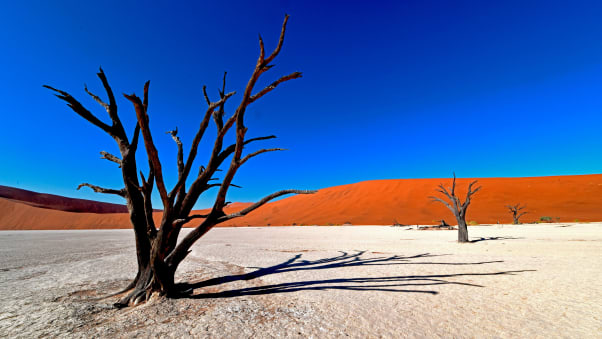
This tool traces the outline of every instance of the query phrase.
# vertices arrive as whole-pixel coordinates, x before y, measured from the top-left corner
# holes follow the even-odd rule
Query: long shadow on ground
[[[523,237],[503,237],[497,236],[499,237],[488,237],[486,238],[482,237],[478,239],[472,240],[469,242],[474,243],[484,241],[488,241],[507,240],[511,240],[526,239]]]
[[[507,275],[513,275],[517,273],[533,271],[535,270],[517,270],[486,273],[469,273],[375,277],[346,278],[300,281],[261,286],[257,286],[211,293],[184,296],[197,299],[208,298],[223,298],[250,295],[284,293],[305,290],[329,290],[333,289],[346,290],[369,291],[406,292],[417,293],[438,294],[437,291],[417,289],[411,287],[434,285],[461,285],[475,287],[485,287],[481,285],[448,280],[445,279],[460,277]],[[403,256],[395,255],[387,257],[377,257],[361,258],[365,251],[359,251],[353,254],[342,252],[338,256],[310,261],[306,260],[300,260],[302,255],[298,254],[283,263],[264,268],[258,268],[253,272],[210,279],[194,283],[180,283],[178,286],[180,290],[190,293],[195,289],[237,281],[250,280],[274,274],[296,271],[330,269],[357,266],[403,265],[413,264],[420,265],[480,265],[504,262],[499,261],[465,262],[461,263],[457,262],[412,261],[412,260],[444,256],[427,253],[411,256]]]

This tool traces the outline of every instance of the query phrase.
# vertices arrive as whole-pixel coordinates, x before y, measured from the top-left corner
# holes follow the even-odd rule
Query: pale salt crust
[[[479,241],[469,244],[457,244],[455,231],[419,231],[412,227],[359,226],[240,228],[217,228],[200,240],[179,271],[177,280],[195,282],[226,276],[220,283],[195,288],[195,299],[153,299],[145,305],[119,310],[110,308],[116,297],[100,300],[94,299],[124,287],[135,274],[134,236],[129,230],[33,231],[0,231],[0,337],[224,337],[317,337],[432,337],[600,338],[602,328],[602,223],[582,224],[510,225],[475,226],[469,228],[470,239]],[[243,274],[256,271],[265,267],[252,276]]]

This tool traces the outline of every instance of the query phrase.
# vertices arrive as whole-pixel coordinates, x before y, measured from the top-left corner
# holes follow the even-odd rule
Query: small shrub
[[[550,223],[553,221],[553,218],[549,216],[542,216],[539,221],[541,222],[545,222]]]
[[[479,225],[479,223],[473,220],[474,221],[470,221],[468,224],[468,225],[473,226]]]

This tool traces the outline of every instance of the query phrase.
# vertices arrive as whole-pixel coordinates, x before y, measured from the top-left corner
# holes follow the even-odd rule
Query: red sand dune
[[[432,224],[443,218],[450,224],[455,224],[455,219],[449,210],[440,203],[432,202],[427,197],[437,195],[435,189],[438,184],[451,185],[451,178],[444,179],[406,179],[366,181],[354,184],[325,188],[313,195],[299,195],[268,204],[255,212],[243,218],[232,220],[231,225],[290,225],[294,223],[298,225],[312,225],[343,224],[348,222],[355,225],[392,225],[396,219],[400,224]],[[602,174],[592,175],[562,176],[518,178],[486,178],[478,179],[482,189],[474,195],[467,213],[467,221],[475,221],[479,223],[512,223],[511,215],[505,205],[520,203],[528,205],[523,221],[536,221],[542,216],[549,216],[564,221],[602,221]],[[474,179],[457,179],[457,190],[463,201],[468,183]]]
[[[287,225],[321,225],[350,223],[356,225],[391,225],[396,221],[402,224],[432,224],[443,218],[450,224],[456,223],[451,212],[439,203],[431,202],[428,197],[436,194],[435,189],[440,182],[449,187],[451,178],[440,179],[416,179],[378,180],[321,189],[317,194],[294,196],[267,204],[245,217],[233,220],[222,226]],[[505,205],[519,203],[526,204],[528,213],[521,220],[527,222],[547,216],[559,221],[602,221],[602,174],[592,175],[515,178],[483,178],[478,180],[483,189],[473,196],[473,202],[468,209],[467,220],[479,223],[508,223],[513,220]],[[9,201],[0,197],[0,229],[130,228],[127,215],[123,213],[77,213],[65,211],[65,201],[83,201],[87,204],[95,204],[87,200],[72,199],[48,195],[43,196],[58,198],[42,202],[38,200],[30,201],[26,192],[19,195],[24,202],[16,201],[14,192]],[[471,179],[457,179],[457,192],[464,198],[466,188]],[[228,207],[229,212],[240,209],[249,204],[235,203]],[[106,211],[108,207],[94,207],[96,211]],[[60,210],[33,207],[40,206],[55,208],[60,205]],[[155,213],[158,219],[161,213]],[[103,206],[107,204],[95,203]]]

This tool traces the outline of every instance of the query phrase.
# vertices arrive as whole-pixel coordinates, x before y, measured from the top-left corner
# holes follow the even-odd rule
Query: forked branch
[[[313,194],[317,192],[316,190],[298,190],[291,189],[287,190],[282,190],[271,194],[263,198],[257,202],[252,205],[245,208],[238,212],[226,215],[218,218],[218,222],[221,222],[246,215],[252,211],[260,207],[270,201],[281,196],[291,194]]]
[[[67,102],[67,105],[76,113],[94,125],[100,128],[107,133],[112,136],[114,135],[112,128],[108,125],[103,122],[95,116],[89,111],[78,101],[74,98],[68,93],[64,91],[57,89],[47,85],[42,86],[58,93],[54,95],[63,101]]]

